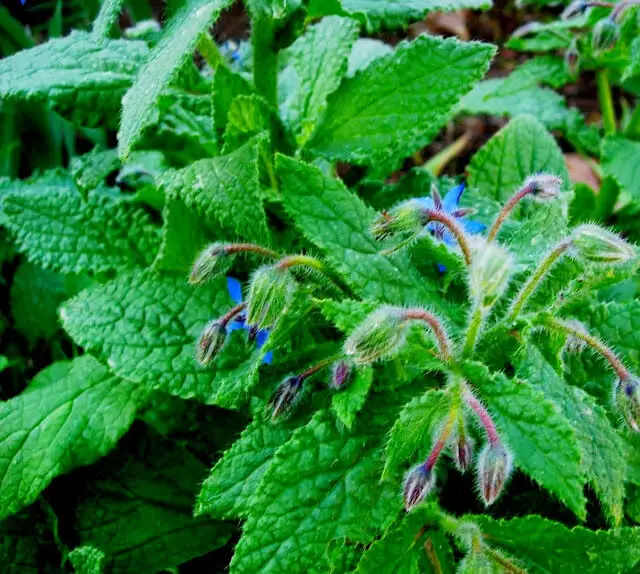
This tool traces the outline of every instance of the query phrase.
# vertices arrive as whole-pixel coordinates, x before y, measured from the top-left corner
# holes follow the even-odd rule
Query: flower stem
[[[243,252],[250,252],[271,258],[279,258],[280,256],[278,253],[270,249],[257,244],[245,243],[234,243],[224,246],[224,252],[228,255]]]
[[[487,238],[488,242],[493,241],[496,237],[503,223],[509,216],[517,204],[534,190],[534,185],[530,183],[525,185],[512,196],[503,207],[488,233]]]
[[[219,319],[220,324],[225,328],[229,322],[236,316],[246,308],[246,302],[242,302],[234,307],[225,314]]]
[[[464,394],[464,399],[470,408],[475,412],[486,432],[489,441],[491,445],[500,444],[501,441],[494,423],[489,413],[479,400],[467,389]]]
[[[435,465],[442,451],[446,445],[449,437],[458,418],[458,405],[454,404],[449,411],[445,424],[431,451],[428,458],[424,463],[423,466],[427,471],[431,471]]]
[[[289,269],[298,266],[303,266],[315,270],[331,281],[337,287],[350,296],[353,297],[354,295],[349,286],[347,285],[325,265],[322,261],[314,257],[300,254],[284,256],[276,265],[279,269]]]
[[[617,129],[616,120],[612,96],[611,87],[609,81],[607,69],[601,69],[596,71],[596,78],[598,94],[600,104],[603,126],[605,135],[611,135],[615,133]]]
[[[409,308],[403,314],[403,319],[408,320],[419,320],[425,322],[433,331],[437,341],[442,360],[449,363],[452,361],[449,338],[444,327],[439,319],[433,314],[421,308]]]
[[[427,161],[420,169],[431,172],[434,176],[439,176],[448,163],[454,159],[463,152],[470,142],[470,137],[468,133],[464,133],[464,134]]]
[[[469,356],[472,352],[475,346],[483,321],[483,314],[480,307],[477,305],[472,313],[468,328],[467,329],[463,351],[463,357]]]
[[[556,262],[570,247],[572,243],[572,238],[566,238],[561,241],[542,261],[537,269],[524,285],[512,305],[508,316],[509,320],[514,321],[528,300],[535,291],[549,270]]]
[[[442,224],[449,229],[456,239],[463,254],[467,266],[471,264],[472,257],[471,252],[465,232],[454,217],[443,211],[432,209],[425,209],[424,212],[430,221],[436,221]]]
[[[328,358],[323,360],[312,366],[300,374],[299,377],[302,381],[319,371],[334,363],[337,360],[344,356],[340,354]]]

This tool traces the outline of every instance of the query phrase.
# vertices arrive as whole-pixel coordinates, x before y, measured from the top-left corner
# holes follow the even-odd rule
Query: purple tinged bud
[[[453,447],[454,462],[459,471],[463,473],[470,467],[473,461],[473,443],[467,435],[459,435],[456,439],[456,441]]]
[[[626,379],[619,379],[614,386],[614,403],[620,413],[621,413],[629,427],[636,432],[640,432],[640,381],[635,377],[629,377]]]
[[[344,343],[344,353],[359,365],[369,364],[396,354],[405,343],[407,327],[402,315],[404,309],[388,306],[384,306],[371,313],[352,333]]]
[[[590,263],[609,264],[617,264],[627,262],[636,256],[636,250],[618,235],[594,224],[584,224],[575,228],[572,235],[572,245],[574,254],[578,257]]]
[[[227,334],[226,327],[222,324],[220,320],[216,319],[209,322],[202,331],[197,344],[196,355],[196,359],[201,366],[205,366],[209,364],[222,348],[224,344]]]
[[[619,26],[613,18],[607,17],[597,22],[593,29],[592,38],[592,45],[595,52],[609,51],[613,48],[618,40],[620,32]]]
[[[542,173],[538,173],[527,178],[524,183],[524,186],[531,186],[531,196],[538,200],[543,201],[554,199],[559,196],[562,184],[562,180],[560,177],[550,174]]]
[[[398,204],[387,211],[383,211],[373,223],[371,227],[372,235],[379,240],[400,234],[407,234],[412,235],[420,232],[427,222],[423,214],[424,208],[424,203],[416,199],[409,199]]]
[[[272,413],[272,420],[288,416],[295,408],[300,401],[302,394],[303,380],[301,376],[297,375],[287,377],[277,388],[270,399],[269,403]]]
[[[341,359],[333,364],[332,369],[332,375],[329,383],[329,387],[335,390],[340,390],[350,383],[355,371],[355,365],[353,361],[346,359]]]
[[[426,469],[424,464],[420,464],[408,472],[404,480],[403,493],[405,511],[410,512],[416,506],[424,501],[433,489],[435,485],[435,475],[432,470]]]
[[[504,446],[501,442],[489,442],[483,449],[480,454],[478,460],[478,479],[481,496],[485,505],[489,506],[499,497],[512,471],[513,464],[512,455]]]
[[[566,20],[578,15],[582,14],[588,6],[586,0],[573,0],[564,10],[560,16],[562,20]]]
[[[212,243],[200,252],[193,265],[189,278],[189,283],[193,285],[198,285],[214,277],[225,273],[228,269],[231,262],[231,259],[226,252],[226,245],[219,243]]]
[[[580,54],[578,48],[576,39],[574,38],[569,47],[565,52],[564,59],[566,71],[573,77],[577,76],[579,71],[580,63]]]

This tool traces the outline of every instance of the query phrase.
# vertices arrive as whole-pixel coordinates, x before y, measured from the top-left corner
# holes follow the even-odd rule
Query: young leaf
[[[56,363],[38,374],[26,392],[0,405],[0,479],[2,486],[0,493],[0,519],[14,513],[33,502],[41,491],[57,476],[79,466],[91,464],[109,452],[132,423],[137,409],[145,395],[138,386],[114,376],[91,356],[86,355],[64,364]],[[48,380],[50,369],[57,369],[55,380]],[[48,384],[39,383],[38,378],[46,379]]]
[[[526,383],[514,381],[501,374],[491,375],[486,368],[477,364],[468,364],[466,368],[466,378],[479,392],[495,420],[498,430],[508,446],[513,452],[516,466],[545,488],[553,493],[581,519],[586,517],[586,500],[583,492],[585,479],[581,464],[581,455],[576,434],[565,417],[560,414],[556,406],[544,397],[543,393]]]
[[[505,201],[520,187],[527,176],[537,172],[543,172],[560,176],[567,187],[569,179],[567,170],[562,153],[552,136],[537,120],[529,116],[522,116],[513,120],[504,128],[490,139],[488,143],[475,154],[468,167],[469,177],[469,186],[477,188],[482,193],[500,201]]]
[[[159,230],[152,222],[147,212],[138,206],[120,201],[98,191],[90,194],[85,202],[77,191],[59,187],[24,191],[9,194],[4,199],[3,210],[7,220],[6,224],[14,236],[19,249],[31,261],[47,268],[64,273],[99,272],[125,268],[144,267],[152,263],[157,253],[160,240]]]
[[[119,40],[106,40],[99,42],[87,32],[74,31],[69,36],[54,39],[0,61],[0,99],[25,99],[46,102],[58,112],[80,125],[93,126],[105,121],[108,127],[116,127],[123,94],[133,81],[138,68],[148,54],[148,49],[143,42]]]
[[[445,40],[434,36],[423,35],[410,43],[403,43],[396,47],[394,53],[376,60],[358,75],[345,81],[338,90],[331,95],[323,120],[308,147],[312,152],[327,158],[375,166],[379,162],[396,162],[429,143],[450,116],[455,104],[484,74],[495,51],[494,46],[473,42],[462,43],[451,38]]]
[[[229,111],[232,103],[239,95],[250,95],[252,91],[251,85],[244,77],[232,71],[226,66],[218,66],[214,73],[212,98],[214,125],[216,130],[221,137],[227,126]]]
[[[68,556],[76,574],[103,574],[105,566],[106,557],[103,551],[91,546],[80,546],[71,551]]]
[[[224,144],[223,152],[228,153],[237,149],[262,132],[267,132],[274,135],[276,122],[266,100],[260,96],[254,94],[250,95],[239,95],[234,99],[229,108],[226,128],[224,134]]]
[[[81,156],[76,157],[71,160],[70,170],[78,187],[84,191],[92,190],[100,186],[104,181],[106,177],[121,166],[116,150],[101,150],[97,147],[90,152]]]
[[[341,422],[348,428],[352,427],[356,419],[358,412],[362,409],[373,382],[373,371],[369,368],[359,368],[352,381],[347,383],[347,388],[337,391],[332,400],[331,409],[334,413],[337,419]]]
[[[605,410],[589,395],[577,387],[570,386],[562,380],[536,347],[528,345],[519,356],[517,371],[519,375],[544,393],[545,397],[558,405],[575,430],[582,455],[582,465],[587,479],[602,502],[606,513],[617,525],[622,518],[626,464],[625,445],[609,421]]]
[[[171,17],[162,38],[154,48],[131,89],[127,91],[122,102],[123,106],[118,139],[118,149],[121,157],[126,158],[132,150],[142,131],[152,120],[155,105],[162,91],[167,87],[181,67],[193,53],[200,34],[206,30],[218,16],[221,11],[231,4],[231,0],[185,0]]]
[[[358,24],[349,18],[326,17],[316,25],[307,29],[306,33],[297,39],[287,51],[288,65],[282,73],[290,87],[286,99],[281,105],[281,114],[290,131],[294,134],[298,147],[302,147],[311,136],[326,106],[327,97],[337,89],[346,71],[350,51],[358,35]]]
[[[355,42],[349,57],[348,66],[346,77],[353,77],[358,72],[365,69],[375,60],[381,57],[389,55],[393,52],[393,48],[381,40],[369,38],[358,38]]]
[[[619,137],[615,138],[608,138],[603,141],[602,148],[602,167],[605,175],[612,177],[616,181],[623,191],[627,192],[636,201],[640,200],[640,142],[634,142],[630,140]]]

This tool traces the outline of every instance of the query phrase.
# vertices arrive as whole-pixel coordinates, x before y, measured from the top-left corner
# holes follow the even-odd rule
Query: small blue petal
[[[263,364],[268,364],[268,365],[272,364],[273,360],[273,353],[272,351],[268,351],[263,358],[262,361]]]
[[[430,197],[425,197],[421,198],[415,198],[415,201],[421,203],[423,208],[426,209],[434,209],[435,205],[433,199]]]
[[[242,288],[240,282],[236,279],[231,277],[227,277],[227,285],[229,294],[233,301],[237,304],[242,303],[243,299],[242,292]]]
[[[230,333],[234,331],[239,330],[246,329],[246,325],[244,320],[242,320],[234,319],[234,320],[230,322],[227,326],[227,333]]]
[[[269,335],[269,331],[267,330],[259,330],[256,336],[256,345],[258,349],[262,347],[266,342]]]
[[[460,199],[465,188],[465,184],[462,183],[448,191],[443,200],[443,205],[444,211],[450,213],[456,210],[458,207]]]
[[[466,232],[472,234],[478,234],[482,232],[486,229],[486,225],[476,221],[471,220],[461,219],[461,221]]]
[[[439,272],[442,274],[446,273],[447,269],[443,264],[437,263],[436,262],[436,266]]]

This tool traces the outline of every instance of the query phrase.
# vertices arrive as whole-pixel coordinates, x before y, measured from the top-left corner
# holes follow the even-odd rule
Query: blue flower
[[[227,277],[227,286],[229,294],[232,299],[236,304],[240,304],[243,300],[241,283],[236,279],[231,277]],[[243,313],[235,317],[227,326],[227,333],[242,329],[248,331],[251,336],[250,328],[246,323],[246,317]],[[270,331],[266,330],[258,330],[255,336],[256,348],[260,349],[266,342]],[[265,364],[271,364],[273,360],[273,355],[272,351],[268,351],[263,358],[262,362]]]

